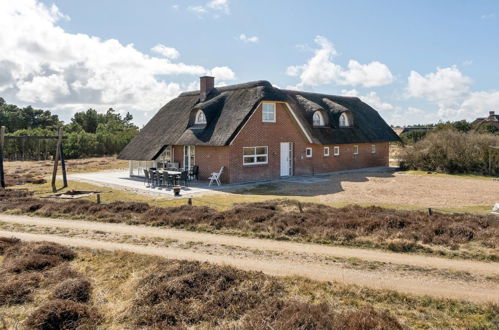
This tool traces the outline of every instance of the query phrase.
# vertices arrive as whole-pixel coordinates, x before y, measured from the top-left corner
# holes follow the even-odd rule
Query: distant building
[[[490,125],[494,127],[498,130],[499,130],[499,115],[495,115],[495,111],[489,111],[489,117],[479,118],[472,122],[472,126],[475,130],[479,130],[482,126],[486,125]]]

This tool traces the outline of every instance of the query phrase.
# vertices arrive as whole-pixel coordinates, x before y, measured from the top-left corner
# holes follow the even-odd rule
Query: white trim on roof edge
[[[256,112],[256,108],[257,109],[264,103],[268,103],[273,102],[277,104],[277,103],[281,103],[285,104],[288,110],[292,115],[293,118],[296,122],[300,128],[307,139],[309,143],[313,143],[311,138],[310,136],[301,123],[297,118],[295,114],[287,102],[277,101],[271,101],[263,100],[265,101],[260,101],[253,112],[250,116],[245,122],[241,128],[234,137],[229,144],[230,145],[234,144],[233,143],[237,138],[239,134],[245,127],[247,123],[250,119]],[[277,111],[276,113],[276,122],[277,120]]]

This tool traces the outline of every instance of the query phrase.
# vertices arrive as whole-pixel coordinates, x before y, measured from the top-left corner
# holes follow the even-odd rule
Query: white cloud
[[[415,71],[412,70],[408,78],[408,92],[411,97],[421,97],[437,103],[442,107],[448,107],[462,102],[469,92],[469,88],[472,82],[471,78],[463,75],[456,66],[444,68],[437,68],[436,73],[429,73],[423,76]]]
[[[484,20],[494,20],[496,18],[496,14],[494,13],[488,13],[490,14],[485,14],[481,15],[481,19]]]
[[[445,120],[456,120],[463,119],[472,120],[479,116],[484,116],[490,109],[499,109],[499,91],[470,91],[472,79],[462,74],[456,66],[444,68],[437,68],[436,72],[427,74],[423,76],[417,72],[412,71],[408,78],[408,93],[410,97],[421,98],[434,103],[438,106],[438,114]]]
[[[220,11],[228,15],[229,14],[230,14],[229,0],[213,0],[207,3],[207,7],[208,7],[212,9]]]
[[[151,52],[152,51],[159,54],[164,56],[170,59],[176,59],[180,57],[180,53],[174,48],[165,46],[166,45],[160,44],[158,44],[151,48]]]
[[[230,15],[230,9],[229,0],[212,0],[207,2],[203,5],[188,6],[187,9],[201,17],[205,14],[209,13],[213,14],[215,18],[219,17],[220,12],[221,13],[226,15]]]
[[[384,64],[377,61],[372,62],[368,64],[361,64],[354,60],[350,60],[348,64],[348,70],[342,72],[341,75],[344,79],[343,85],[353,85],[351,86],[361,85],[365,87],[373,87],[385,85],[390,84],[394,79],[392,74],[388,67]]]
[[[259,40],[260,39],[256,36],[254,36],[250,37],[245,35],[247,34],[240,34],[239,39],[240,40],[246,43],[257,43]]]
[[[391,103],[383,102],[377,93],[373,91],[371,91],[365,95],[358,95],[360,94],[356,89],[352,89],[350,90],[342,90],[341,93],[344,96],[352,96],[359,97],[362,101],[366,103],[372,107],[376,110],[384,111],[393,110],[396,108]]]
[[[215,77],[216,79],[216,84],[219,85],[219,82],[223,82],[236,79],[235,73],[228,67],[226,66],[222,66],[224,67],[214,67],[214,68],[210,70],[208,74]]]
[[[376,61],[366,64],[362,64],[354,60],[350,60],[347,69],[342,68],[341,66],[333,62],[333,57],[338,54],[333,44],[326,38],[322,36],[315,36],[314,42],[320,47],[314,50],[314,54],[304,65],[289,66],[286,71],[289,76],[300,76],[300,81],[295,87],[302,88],[308,86],[318,86],[333,83],[341,85],[372,87],[386,85],[392,83],[394,79],[392,74],[388,67],[384,64]]]
[[[124,110],[156,110],[168,100],[178,95],[186,86],[175,81],[178,75],[196,76],[211,74],[219,75],[226,80],[234,79],[235,75],[230,68],[222,66],[209,69],[199,65],[187,64],[172,61],[180,56],[177,50],[160,44],[153,47],[154,51],[161,53],[164,57],[149,56],[136,49],[133,44],[124,45],[115,39],[103,40],[97,37],[84,34],[74,34],[66,32],[57,24],[58,20],[65,17],[54,4],[50,8],[35,0],[18,0],[14,1],[0,1],[0,87],[4,96],[15,102],[36,103],[37,106],[50,108],[54,110],[82,110],[91,106],[103,109],[111,106]]]

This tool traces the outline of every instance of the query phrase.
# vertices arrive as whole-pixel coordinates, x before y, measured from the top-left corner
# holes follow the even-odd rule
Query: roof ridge
[[[265,80],[255,80],[257,81],[253,81],[244,83],[222,86],[218,87],[216,86],[213,88],[219,92],[229,91],[232,90],[250,88],[262,86],[263,87],[269,87],[273,88],[272,84],[269,81]],[[179,96],[191,96],[196,95],[200,93],[200,90],[197,90],[193,91],[187,91],[180,94]]]

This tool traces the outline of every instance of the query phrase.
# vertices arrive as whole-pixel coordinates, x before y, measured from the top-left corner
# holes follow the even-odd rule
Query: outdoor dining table
[[[161,174],[166,173],[171,176],[173,177],[173,184],[176,185],[177,185],[177,181],[179,176],[180,176],[182,172],[181,171],[167,170],[157,170],[157,172]]]

